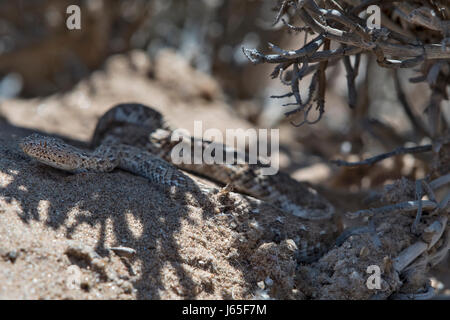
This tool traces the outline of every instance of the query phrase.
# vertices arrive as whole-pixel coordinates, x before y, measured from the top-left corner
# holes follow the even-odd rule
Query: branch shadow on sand
[[[146,179],[121,170],[115,170],[109,173],[86,173],[72,174],[41,164],[25,155],[19,147],[20,139],[36,131],[1,124],[0,129],[0,201],[17,205],[17,214],[26,225],[35,220],[42,224],[42,228],[62,233],[68,239],[76,239],[102,257],[113,257],[110,248],[119,246],[133,248],[137,252],[130,260],[120,258],[129,274],[120,276],[130,279],[137,299],[200,298],[211,298],[226,299],[254,297],[258,290],[257,282],[268,277],[274,277],[274,284],[271,288],[275,297],[283,299],[291,296],[297,256],[312,245],[320,249],[319,244],[332,242],[335,236],[335,227],[326,220],[322,222],[310,221],[279,210],[267,203],[259,204],[256,210],[242,210],[236,207],[234,201],[228,202],[227,193],[211,200],[197,189],[190,193],[182,189],[169,193]],[[86,148],[86,144],[58,136],[75,147]],[[297,250],[292,238],[301,245]],[[84,268],[86,264],[80,263],[79,267]]]
[[[67,239],[79,238],[78,230],[87,226],[98,230],[95,250],[101,257],[111,254],[107,248],[113,246],[126,246],[136,250],[135,259],[141,259],[140,277],[132,281],[138,299],[161,299],[160,292],[168,289],[163,280],[165,269],[173,270],[179,282],[179,288],[173,288],[177,294],[189,299],[196,298],[195,287],[198,286],[182,265],[187,262],[180,254],[180,240],[176,234],[187,224],[196,224],[190,217],[191,207],[184,204],[182,200],[174,201],[168,193],[151,184],[145,179],[120,170],[115,170],[111,173],[90,173],[72,174],[43,165],[31,159],[21,151],[18,144],[20,139],[36,131],[17,127],[3,123],[0,127],[0,173],[8,178],[0,186],[0,198],[9,203],[16,202],[21,220],[26,224],[33,220],[43,222],[43,227],[63,231]],[[212,215],[212,209],[201,212],[203,220]],[[85,147],[84,143],[63,139],[79,147]],[[106,244],[107,238],[115,238],[115,243]],[[176,198],[183,198],[182,193]],[[203,204],[208,199],[202,199]]]

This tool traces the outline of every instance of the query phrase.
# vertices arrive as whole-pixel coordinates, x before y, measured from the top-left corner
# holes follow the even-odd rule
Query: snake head
[[[67,171],[75,171],[80,167],[77,159],[82,152],[68,145],[64,142],[62,140],[37,134],[33,134],[28,136],[20,141],[19,145],[25,154],[39,161],[40,162],[55,168]],[[77,158],[73,156],[77,154]]]

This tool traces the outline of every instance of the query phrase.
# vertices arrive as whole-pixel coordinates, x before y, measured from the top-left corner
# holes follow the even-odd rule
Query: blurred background
[[[249,62],[242,53],[242,46],[254,47],[281,40],[283,33],[279,27],[272,27],[274,1],[202,0],[156,0],[152,1],[136,0],[127,1],[117,0],[68,1],[46,0],[18,1],[0,1],[0,71],[7,82],[14,83],[9,92],[2,90],[2,96],[17,94],[24,96],[46,95],[62,90],[70,89],[74,84],[94,70],[100,68],[108,56],[135,48],[142,49],[154,58],[162,48],[174,48],[194,67],[206,73],[213,74],[219,78],[227,93],[234,98],[253,98],[260,89],[255,72],[262,72],[250,67]],[[69,30],[65,27],[67,18],[66,9],[70,4],[76,4],[81,8],[82,16],[81,30]]]

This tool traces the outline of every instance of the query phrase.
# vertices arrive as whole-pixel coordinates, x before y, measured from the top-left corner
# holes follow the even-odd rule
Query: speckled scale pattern
[[[36,146],[28,148],[28,154],[52,166],[69,171],[110,171],[117,166],[121,168],[146,177],[158,183],[175,184],[180,184],[182,179],[175,178],[179,175],[173,166],[168,167],[161,165],[159,161],[171,162],[171,150],[176,142],[171,141],[171,130],[166,126],[162,115],[157,111],[144,105],[136,103],[118,104],[105,113],[99,120],[93,135],[91,145],[97,149],[92,153],[75,149],[69,145],[62,147],[62,140],[57,143],[53,140],[46,142],[45,137],[34,138]],[[202,176],[225,185],[231,185],[236,191],[268,202],[296,216],[311,220],[329,219],[334,215],[334,208],[330,204],[306,185],[293,179],[288,175],[281,172],[272,176],[263,175],[258,165],[238,164],[234,165],[218,164],[176,164],[179,168]],[[187,137],[194,144],[200,144],[203,149],[208,147],[212,142]],[[53,146],[43,148],[46,143]],[[41,150],[36,154],[31,150]],[[173,169],[175,173],[167,173]]]
[[[191,178],[171,163],[170,152],[174,144],[170,139],[171,130],[165,126],[162,115],[156,110],[137,103],[118,105],[108,111],[99,120],[90,145],[96,147],[94,151],[82,150],[70,145],[59,139],[35,134],[21,140],[20,146],[26,154],[47,165],[70,172],[110,172],[116,167],[146,178],[152,183],[174,194],[190,193],[200,195],[200,205],[208,206],[208,198],[221,192],[220,188],[209,186]],[[195,173],[225,185],[231,185],[234,192],[229,192],[229,198],[235,202],[233,206],[241,212],[250,212],[263,205],[276,207],[295,216],[310,220],[317,220],[322,224],[332,224],[331,219],[335,210],[327,201],[303,184],[282,173],[272,176],[263,176],[256,165],[239,165],[201,164],[197,165],[179,164],[178,168]],[[300,255],[308,260],[311,252],[317,252],[318,241],[310,241],[307,236],[301,242]],[[212,142],[200,141],[204,149]],[[202,204],[201,199],[206,199]]]

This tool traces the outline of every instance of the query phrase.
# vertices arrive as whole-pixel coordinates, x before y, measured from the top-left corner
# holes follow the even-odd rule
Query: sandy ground
[[[203,119],[205,128],[248,128],[249,124],[235,117],[221,97],[217,84],[210,78],[191,69],[180,60],[171,63],[157,60],[152,67],[136,53],[130,57],[116,56],[109,60],[104,71],[98,72],[70,92],[41,99],[5,101],[0,109],[11,124],[2,123],[0,130],[0,299],[179,299],[183,298],[212,299],[247,299],[269,294],[275,298],[303,298],[302,294],[294,290],[295,258],[296,245],[290,238],[302,236],[310,229],[309,222],[290,216],[283,217],[279,212],[269,208],[256,217],[238,213],[216,212],[184,204],[174,200],[144,179],[119,170],[106,174],[71,174],[44,166],[26,157],[17,145],[20,139],[35,130],[62,136],[79,146],[86,146],[99,116],[118,102],[137,101],[155,106],[164,113],[173,126],[192,129],[193,120]],[[150,80],[144,75],[152,70],[157,80]],[[175,71],[186,75],[186,79],[174,78]],[[132,68],[140,63],[140,76]],[[109,248],[126,247],[121,252]],[[287,239],[274,242],[280,235]],[[160,68],[161,63],[174,69]],[[175,58],[169,54],[163,60]],[[321,228],[315,224],[310,228]]]
[[[305,232],[329,230],[339,231],[335,220],[316,225],[292,216],[283,216],[280,212],[268,207],[260,214],[208,210],[176,201],[143,178],[118,170],[105,174],[70,174],[39,164],[25,156],[18,147],[19,139],[35,131],[62,136],[77,145],[86,147],[99,117],[116,103],[135,101],[150,105],[161,111],[172,126],[192,130],[194,120],[203,120],[204,128],[249,128],[250,124],[239,118],[225,101],[217,83],[212,79],[192,69],[169,52],[150,63],[139,51],[109,58],[104,70],[98,71],[77,85],[72,91],[39,99],[3,101],[0,106],[0,112],[7,121],[0,119],[0,299],[226,299],[275,298],[279,299],[330,298],[370,298],[373,293],[363,286],[364,271],[368,263],[377,263],[389,269],[389,261],[414,240],[408,232],[412,217],[396,217],[387,222],[380,219],[376,225],[381,234],[395,234],[379,247],[374,247],[370,236],[352,237],[314,264],[297,268],[295,239],[305,237]],[[398,288],[398,277],[389,273],[385,279],[383,292],[387,294]],[[370,258],[359,259],[367,250],[375,252]],[[343,281],[350,273],[352,281]]]
[[[144,179],[125,173],[70,175],[29,161],[18,150],[16,140],[18,136],[2,132],[1,145],[1,184],[2,189],[0,223],[1,256],[0,298],[99,298],[103,299],[158,298],[248,298],[251,290],[245,278],[245,266],[237,265],[244,260],[229,258],[240,254],[231,246],[236,236],[226,221],[221,226],[220,217],[206,217],[200,208],[182,206],[173,201]],[[122,258],[106,249],[120,246],[136,249],[135,257]],[[69,282],[75,282],[73,291]]]

